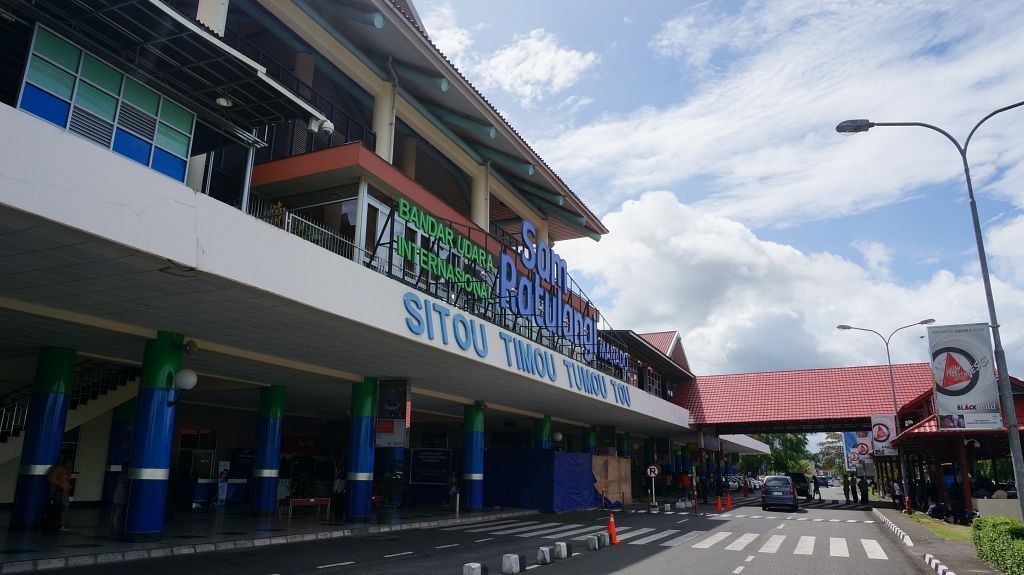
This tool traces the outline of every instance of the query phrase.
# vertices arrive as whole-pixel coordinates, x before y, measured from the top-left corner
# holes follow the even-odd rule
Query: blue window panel
[[[21,108],[62,128],[66,127],[70,110],[70,104],[30,84],[25,83],[21,101]]]
[[[148,167],[151,145],[143,139],[137,137],[122,129],[118,128],[116,131],[113,144],[113,150]]]
[[[154,149],[152,164],[152,168],[173,178],[179,181],[184,181],[186,170],[186,161],[163,150],[158,147]]]

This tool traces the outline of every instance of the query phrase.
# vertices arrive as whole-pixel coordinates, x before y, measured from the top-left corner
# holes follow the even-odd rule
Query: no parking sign
[[[660,471],[659,467],[656,465],[649,465],[646,471],[649,478],[655,478],[659,475]]]

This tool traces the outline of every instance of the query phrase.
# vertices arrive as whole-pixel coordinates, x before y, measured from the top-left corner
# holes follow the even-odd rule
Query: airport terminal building
[[[556,246],[565,240],[598,241],[607,231],[593,213],[432,43],[406,0],[77,0],[0,0],[0,346],[0,503],[12,505],[12,528],[38,524],[49,467],[66,456],[73,460],[75,502],[109,502],[122,468],[129,478],[124,529],[129,539],[159,538],[168,506],[237,505],[268,514],[285,498],[330,496],[338,477],[346,479],[345,514],[354,519],[372,518],[376,506],[444,503],[454,477],[464,507],[512,506],[557,511],[628,500],[644,491],[636,478],[647,464],[704,474],[727,470],[736,453],[763,451],[764,445],[743,436],[724,438],[690,425],[688,410],[673,402],[674,393],[695,381],[676,332],[645,334],[610,328],[575,280]]]

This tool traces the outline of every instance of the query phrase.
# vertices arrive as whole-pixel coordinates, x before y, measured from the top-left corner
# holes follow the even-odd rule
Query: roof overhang
[[[767,444],[747,435],[740,435],[731,434],[727,435],[720,435],[719,438],[722,444],[723,451],[727,453],[733,453],[753,455],[761,455],[770,453],[770,448]]]

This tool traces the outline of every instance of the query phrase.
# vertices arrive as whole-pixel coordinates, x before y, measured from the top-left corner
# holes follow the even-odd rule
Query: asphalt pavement
[[[914,557],[879,523],[871,512],[851,508],[842,501],[815,502],[795,512],[762,511],[756,497],[743,500],[737,496],[737,507],[721,514],[695,515],[690,511],[617,513],[616,522],[620,545],[596,551],[587,551],[585,537],[606,529],[609,513],[598,510],[559,514],[542,514],[427,530],[405,530],[383,534],[161,559],[77,568],[72,571],[77,575],[102,574],[208,574],[302,575],[461,573],[464,562],[487,563],[491,573],[501,573],[501,556],[506,553],[525,553],[532,573],[555,575],[561,573],[669,574],[683,571],[706,574],[815,574],[860,575],[867,572],[882,575],[928,573],[923,563]],[[539,567],[535,562],[538,547],[565,540],[573,545],[574,557]]]

